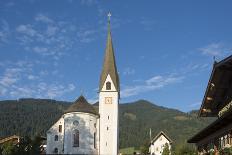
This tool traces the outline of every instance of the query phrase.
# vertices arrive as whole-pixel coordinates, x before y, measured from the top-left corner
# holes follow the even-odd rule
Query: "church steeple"
[[[110,24],[110,14],[107,16],[109,17],[108,22],[108,31],[107,42],[106,47],[104,60],[103,67],[100,79],[99,91],[101,91],[108,75],[110,75],[110,76],[117,91],[119,92],[119,78],[116,65],[115,59],[113,46],[111,33]]]

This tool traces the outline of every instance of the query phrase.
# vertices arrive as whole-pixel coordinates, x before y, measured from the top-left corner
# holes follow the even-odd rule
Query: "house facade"
[[[199,111],[199,117],[216,117],[216,120],[208,126],[199,132],[194,135],[194,136],[187,141],[190,143],[196,143],[197,148],[198,150],[198,154],[201,155],[212,153],[216,155],[225,153],[228,148],[231,148],[232,144],[232,55],[223,60],[214,63],[211,75],[205,93],[201,107]]]
[[[150,153],[152,155],[162,155],[163,150],[166,144],[167,145],[168,145],[170,151],[171,149],[172,140],[162,131],[159,133],[153,138],[149,147]]]

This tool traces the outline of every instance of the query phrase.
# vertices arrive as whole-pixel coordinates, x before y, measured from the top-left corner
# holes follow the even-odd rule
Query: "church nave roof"
[[[65,112],[65,113],[76,112],[81,112],[90,113],[96,115],[98,115],[98,111],[97,113],[93,106],[89,103],[87,101],[83,95],[81,95],[73,104],[69,106],[69,107]]]

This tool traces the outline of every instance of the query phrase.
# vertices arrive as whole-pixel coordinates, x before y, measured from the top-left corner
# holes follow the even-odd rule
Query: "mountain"
[[[185,113],[178,110],[172,109],[167,108],[159,106],[145,100],[140,100],[135,102],[122,104],[119,105],[119,117],[120,125],[119,123],[120,137],[120,148],[131,147],[131,146],[138,147],[149,141],[149,133],[150,127],[152,130],[152,138],[161,130],[168,134],[175,143],[179,143],[184,141],[193,135],[215,119],[207,119],[197,118],[196,111]],[[34,136],[38,134],[46,135],[46,132],[54,122],[55,122],[62,116],[63,112],[72,102],[59,101],[46,99],[20,99],[18,100],[10,100],[0,101],[0,138],[2,137],[9,136],[15,134],[23,136],[27,135],[30,136]],[[93,105],[97,108],[98,104],[97,103]]]

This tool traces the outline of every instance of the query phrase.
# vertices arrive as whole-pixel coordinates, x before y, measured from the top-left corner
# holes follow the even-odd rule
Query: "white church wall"
[[[57,147],[59,155],[60,154],[63,153],[63,143],[64,127],[64,120],[62,116],[47,132],[47,142],[46,153],[49,154],[57,154],[53,151],[55,151],[55,147],[56,149]],[[62,131],[60,133],[59,130],[59,125],[63,126],[62,127]],[[58,140],[56,142],[55,139],[56,134],[58,136]]]
[[[116,155],[118,150],[118,103],[119,95],[115,88],[115,87],[111,79],[110,75],[108,75],[101,91],[99,94],[99,103],[100,123],[100,154],[109,154]],[[111,97],[112,99],[112,103],[110,104],[106,104],[106,100],[105,102],[106,97]],[[111,90],[106,90],[106,82],[111,82]]]
[[[98,147],[99,143],[97,137],[98,133],[97,132],[97,125],[98,116],[92,114],[79,112],[71,112],[73,113],[68,113],[64,115],[65,127],[64,147],[64,153],[67,154],[98,154]],[[73,134],[75,129],[79,130],[79,147],[74,147],[73,144],[73,139],[74,141]],[[94,133],[96,133],[96,148],[94,148]],[[78,121],[78,125],[73,124],[74,121]]]
[[[154,141],[150,147],[151,153],[155,155],[162,155],[162,153],[166,143],[169,145],[169,150],[171,149],[171,145],[168,139],[162,134],[161,135],[155,142]]]

